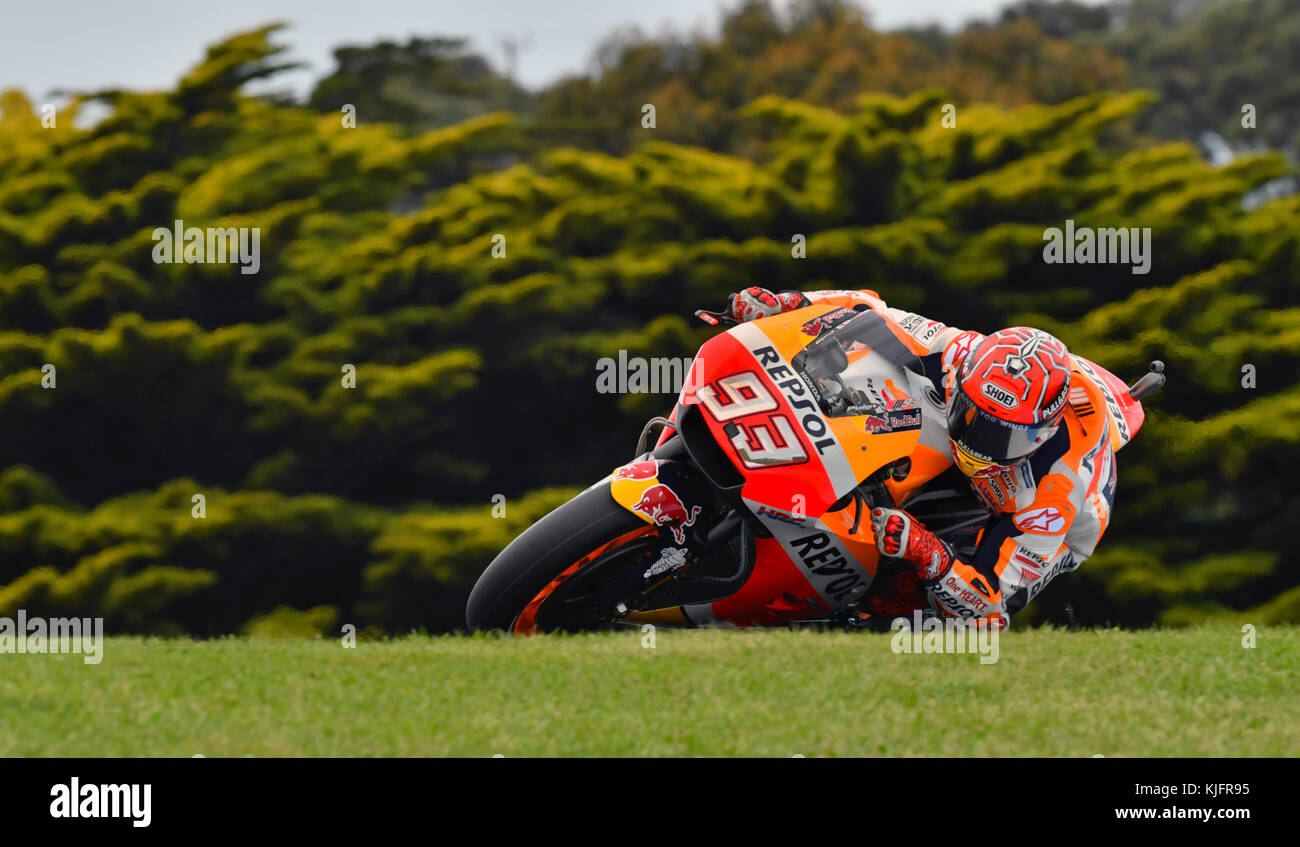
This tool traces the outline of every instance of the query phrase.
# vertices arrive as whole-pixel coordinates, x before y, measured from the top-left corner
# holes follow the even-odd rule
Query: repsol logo
[[[1008,391],[992,383],[986,382],[981,387],[981,393],[986,397],[1002,406],[1010,409],[1016,406],[1016,397]]]
[[[1027,602],[1031,601],[1049,582],[1061,573],[1072,571],[1077,568],[1079,563],[1076,559],[1072,551],[1067,551],[1044,573],[1042,578],[1033,582],[1027,587],[1028,597]]]
[[[937,583],[927,588],[931,595],[947,610],[965,619],[974,618],[976,613],[970,606],[962,602],[963,599],[941,584]],[[973,596],[973,592],[967,592]]]
[[[810,576],[818,578],[811,580],[823,596],[828,596],[839,602],[866,591],[867,585],[862,576],[849,562],[838,546],[832,544],[829,534],[825,532],[818,532],[791,539],[790,546],[795,550],[801,565]]]
[[[802,378],[784,364],[781,355],[771,346],[750,350],[773,382],[781,389],[787,401],[799,417],[800,424],[820,455],[825,454],[825,448],[836,446],[836,440],[829,436],[827,425]]]

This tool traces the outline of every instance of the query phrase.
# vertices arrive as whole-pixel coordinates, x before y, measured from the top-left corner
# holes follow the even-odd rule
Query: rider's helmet
[[[985,477],[1012,470],[1021,464],[1054,435],[1065,413],[1072,361],[1064,344],[1047,332],[1025,327],[1012,327],[985,336],[949,373],[946,383],[948,432],[956,466],[970,478]]]

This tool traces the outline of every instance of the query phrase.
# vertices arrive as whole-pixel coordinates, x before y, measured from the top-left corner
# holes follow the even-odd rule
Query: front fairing
[[[741,494],[745,500],[808,515],[820,515],[874,472],[914,453],[920,437],[923,414],[936,414],[920,398],[929,382],[921,375],[895,365],[868,348],[848,351],[839,378],[865,392],[869,402],[855,405],[836,404],[819,388],[826,385],[806,361],[796,366],[799,356],[829,324],[851,321],[854,314],[831,306],[813,306],[772,317],[742,324],[710,339],[697,354],[679,402],[699,408],[713,436],[745,479]]]

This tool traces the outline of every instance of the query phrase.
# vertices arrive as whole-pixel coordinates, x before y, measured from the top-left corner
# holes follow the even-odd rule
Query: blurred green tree
[[[494,552],[540,515],[626,458],[644,418],[669,408],[672,394],[609,395],[596,390],[596,361],[609,355],[691,357],[710,330],[687,321],[691,311],[754,283],[776,288],[872,287],[890,302],[974,330],[1025,322],[1054,330],[1076,351],[1131,377],[1152,357],[1167,361],[1171,385],[1151,405],[1147,429],[1122,454],[1115,522],[1095,559],[1033,604],[1030,617],[1139,625],[1235,614],[1251,621],[1298,620],[1300,591],[1293,549],[1300,341],[1300,198],[1243,203],[1256,188],[1294,171],[1284,156],[1260,153],[1214,167],[1187,144],[1146,142],[1130,128],[1155,99],[1148,92],[1092,93],[1055,103],[969,103],[945,126],[946,91],[925,88],[903,96],[854,92],[849,107],[763,95],[725,113],[740,143],[730,153],[653,138],[620,155],[524,141],[518,119],[498,111],[425,132],[381,122],[345,127],[337,116],[244,94],[245,82],[272,74],[280,51],[270,27],[223,41],[170,92],[98,92],[111,113],[87,129],[65,118],[49,129],[20,92],[0,94],[0,610],[104,615],[116,630],[198,633],[316,631],[343,621],[394,629],[459,627],[465,589]],[[245,276],[233,264],[155,264],[152,232],[179,219],[192,226],[259,227],[263,252],[259,273]],[[1044,230],[1064,224],[1151,228],[1151,273],[1136,276],[1128,266],[1043,263]],[[727,35],[770,61],[775,25],[753,4]],[[828,45],[855,25],[840,5],[824,2],[786,26],[821,28]],[[737,98],[749,96],[758,64],[734,69]],[[791,255],[792,236],[806,236],[806,258]]]

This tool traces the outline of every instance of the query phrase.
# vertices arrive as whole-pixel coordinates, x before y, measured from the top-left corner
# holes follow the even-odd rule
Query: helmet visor
[[[961,387],[957,386],[952,392],[947,411],[949,435],[954,447],[954,461],[967,476],[981,476],[1008,470],[1018,465],[1055,433],[1058,422],[1029,425],[1012,424],[999,419],[976,406]]]

